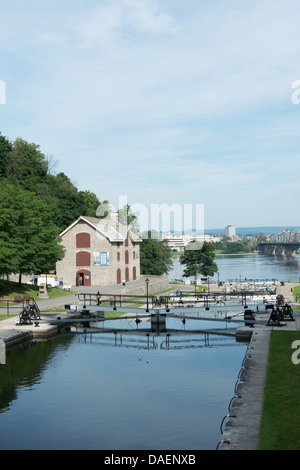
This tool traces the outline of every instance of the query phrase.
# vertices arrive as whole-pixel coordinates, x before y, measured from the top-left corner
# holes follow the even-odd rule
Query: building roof
[[[84,216],[80,216],[77,220],[63,231],[60,235],[61,237],[64,235],[77,224],[82,221],[88,224],[93,228],[104,236],[111,242],[124,242],[128,235],[133,242],[138,243],[142,242],[142,239],[131,230],[130,227],[120,223],[114,219],[110,219],[106,218],[102,219],[92,217]]]

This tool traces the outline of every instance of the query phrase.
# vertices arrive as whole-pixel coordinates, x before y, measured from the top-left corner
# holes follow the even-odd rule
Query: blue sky
[[[208,1],[196,0],[72,0],[30,1],[12,0],[2,4],[0,38],[0,81],[5,84],[5,104],[0,104],[0,132],[11,140],[20,137],[40,145],[41,151],[55,162],[53,172],[65,172],[80,190],[88,189],[96,193],[100,200],[108,199],[118,210],[119,196],[126,196],[130,205],[142,204],[149,208],[153,204],[204,204],[205,228],[222,228],[229,224],[237,226],[257,226],[300,225],[299,215],[300,105],[292,102],[293,83],[300,78],[300,3],[295,0]]]

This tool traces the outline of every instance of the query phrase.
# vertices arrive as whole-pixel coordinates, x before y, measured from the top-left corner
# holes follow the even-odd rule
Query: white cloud
[[[125,6],[127,9],[125,15],[127,23],[129,24],[138,31],[151,34],[160,34],[168,32],[174,32],[174,22],[172,16],[161,11],[157,3],[152,0],[125,0]]]
[[[138,32],[152,36],[174,31],[172,26],[173,20],[171,16],[162,12],[156,2],[152,0],[110,0],[94,7],[85,14],[84,19],[79,21],[75,28],[79,35],[82,42],[82,46],[88,47],[97,46],[109,52],[116,50],[129,52],[132,35]]]
[[[86,14],[84,18],[77,27],[78,32],[83,42],[89,45],[95,44],[104,47],[108,47],[118,39],[118,32],[123,22],[122,19],[122,8],[115,2],[99,6],[94,8]]]

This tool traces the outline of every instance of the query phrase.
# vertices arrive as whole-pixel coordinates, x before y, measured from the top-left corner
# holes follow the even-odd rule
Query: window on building
[[[85,232],[80,233],[76,234],[76,248],[90,248],[90,234]]]
[[[76,266],[90,266],[91,264],[91,255],[90,253],[85,251],[81,251],[81,252],[76,253]]]
[[[129,264],[129,252],[127,249],[125,252],[125,264]]]

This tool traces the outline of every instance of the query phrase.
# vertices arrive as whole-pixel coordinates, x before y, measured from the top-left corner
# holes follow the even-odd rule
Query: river
[[[283,256],[273,256],[256,253],[241,255],[217,255],[215,261],[218,267],[218,271],[212,279],[213,282],[222,281],[235,281],[244,280],[245,278],[254,280],[273,279],[286,282],[291,281],[300,282],[300,255],[298,252],[295,258],[290,258]],[[170,281],[177,279],[181,279],[186,280],[183,277],[184,266],[179,263],[179,257],[175,257],[173,267],[168,276]],[[187,278],[192,280],[195,278]]]

